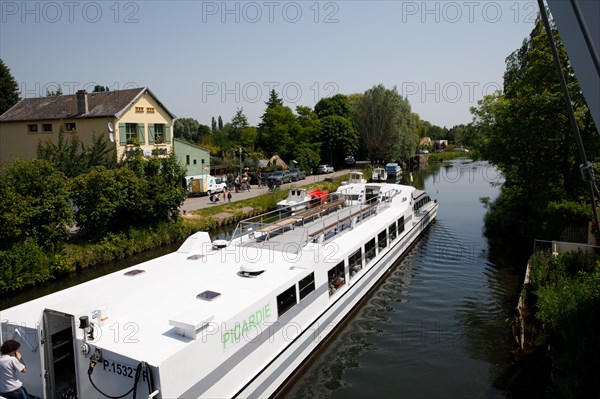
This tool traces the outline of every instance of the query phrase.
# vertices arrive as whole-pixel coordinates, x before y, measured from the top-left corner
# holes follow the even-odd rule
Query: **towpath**
[[[322,181],[327,178],[337,177],[348,173],[348,170],[341,170],[333,173],[315,175],[309,176],[304,180],[291,183],[287,183],[281,186],[280,190],[287,190],[292,187],[301,187],[315,182]],[[209,201],[209,196],[203,196],[199,197],[188,197],[180,209],[181,212],[186,212],[209,207],[215,205]],[[257,185],[252,185],[250,191],[245,191],[237,193],[232,190],[232,202],[254,197],[268,193],[268,188],[257,188]],[[218,205],[219,204],[223,203],[223,197],[220,193]]]

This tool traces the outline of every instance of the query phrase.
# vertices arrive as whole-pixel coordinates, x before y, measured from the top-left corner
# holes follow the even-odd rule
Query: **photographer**
[[[20,343],[14,340],[7,340],[1,345],[0,366],[0,396],[1,396],[7,399],[28,399],[30,398],[22,383],[17,376],[19,372],[25,373],[26,369],[25,364],[21,355],[18,351],[20,347]]]

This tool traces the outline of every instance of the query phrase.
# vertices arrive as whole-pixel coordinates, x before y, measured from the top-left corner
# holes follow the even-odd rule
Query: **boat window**
[[[359,249],[351,255],[348,259],[350,279],[352,279],[362,268],[362,249]]]
[[[382,230],[378,235],[378,247],[380,251],[386,247],[387,245],[387,230]]]
[[[404,217],[403,215],[400,219],[399,217],[397,224],[398,228],[398,234],[400,234],[405,230],[405,226]]]
[[[329,296],[333,295],[336,291],[344,286],[345,282],[344,262],[342,261],[334,267],[328,271],[328,280]]]
[[[315,290],[314,272],[299,281],[299,291],[300,301],[304,298],[310,293]]]
[[[367,264],[376,256],[375,245],[375,238],[373,238],[365,244],[364,248],[365,254],[365,263]]]
[[[393,224],[389,226],[389,233],[390,241],[395,239],[396,237],[396,223],[393,223]]]
[[[280,317],[295,305],[296,305],[296,289],[295,285],[294,285],[279,295],[277,296],[278,316]]]

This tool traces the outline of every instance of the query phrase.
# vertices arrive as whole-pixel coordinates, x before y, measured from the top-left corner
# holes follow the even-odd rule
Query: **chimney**
[[[78,115],[85,114],[89,112],[88,101],[88,97],[87,93],[85,89],[81,89],[83,90],[79,90],[76,92],[77,104],[77,113]]]

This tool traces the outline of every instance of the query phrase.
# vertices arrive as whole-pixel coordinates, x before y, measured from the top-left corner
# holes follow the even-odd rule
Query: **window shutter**
[[[171,142],[171,138],[170,125],[166,124],[164,125],[165,131],[165,143],[168,144],[172,144]]]
[[[145,143],[145,133],[144,124],[140,123],[138,123],[138,137],[141,145],[144,145]]]
[[[148,124],[148,143],[151,144],[155,144],[155,128],[154,124]]]
[[[120,123],[119,126],[119,143],[122,147],[123,146],[127,145],[127,139],[126,128],[126,124],[124,123]]]

